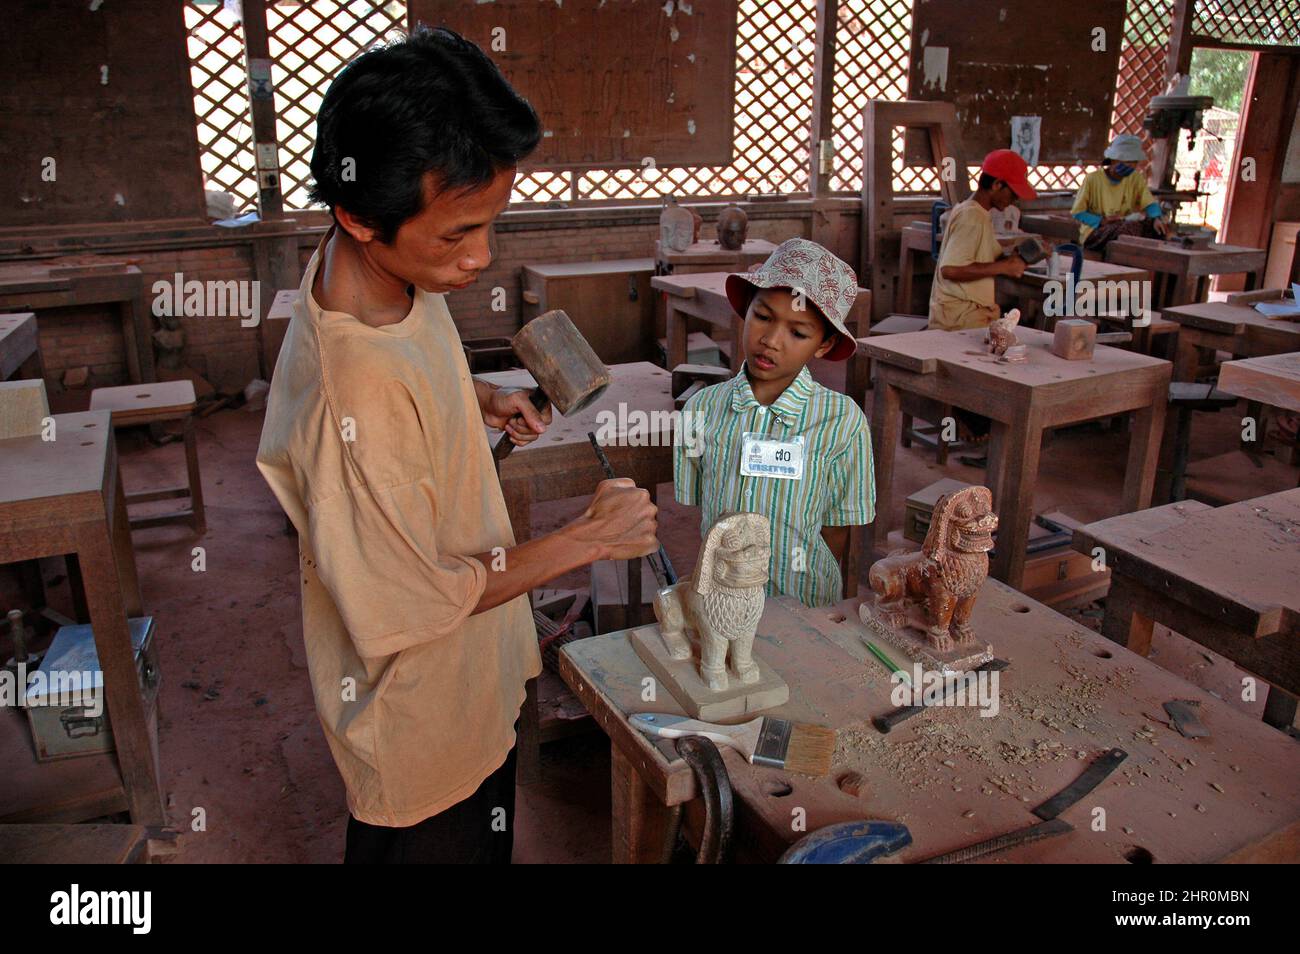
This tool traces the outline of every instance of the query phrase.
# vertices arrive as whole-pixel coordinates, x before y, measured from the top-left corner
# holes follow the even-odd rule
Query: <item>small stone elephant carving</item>
[[[764,608],[770,561],[770,523],[764,515],[751,513],[725,513],[710,528],[692,578],[659,591],[653,605],[665,643],[673,659],[683,660],[691,658],[690,634],[696,635],[700,642],[700,676],[710,689],[718,692],[728,688],[727,659],[729,650],[731,667],[743,684],[751,684],[759,680],[759,670],[751,652],[758,623]]]

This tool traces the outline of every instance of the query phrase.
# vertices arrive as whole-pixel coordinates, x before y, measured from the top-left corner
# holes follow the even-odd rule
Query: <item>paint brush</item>
[[[689,736],[700,736],[736,750],[752,764],[783,769],[792,772],[813,776],[829,775],[836,742],[836,732],[829,727],[794,723],[788,720],[761,716],[749,722],[726,726],[693,720],[683,716],[660,713],[639,713],[628,717],[631,725],[648,735],[671,739]]]
[[[897,673],[905,684],[911,687],[912,683],[911,679],[907,672],[896,664],[877,646],[869,640],[864,639],[863,641],[871,654],[892,672],[890,673]]]

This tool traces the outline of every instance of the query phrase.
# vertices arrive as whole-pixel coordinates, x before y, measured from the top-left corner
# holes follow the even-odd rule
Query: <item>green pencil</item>
[[[891,673],[898,673],[905,684],[910,687],[912,683],[910,678],[906,671],[893,662],[881,649],[869,640],[863,640],[873,656],[891,671]]]

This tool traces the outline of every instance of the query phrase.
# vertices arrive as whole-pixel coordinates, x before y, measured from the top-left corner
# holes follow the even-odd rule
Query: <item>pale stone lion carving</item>
[[[909,603],[922,606],[928,638],[936,651],[946,652],[952,649],[954,635],[958,644],[971,643],[976,637],[969,623],[976,597],[988,573],[988,551],[993,548],[992,534],[999,522],[992,511],[992,496],[988,487],[974,486],[942,496],[935,506],[931,525],[921,552],[898,551],[874,563],[869,572],[869,582],[876,596],[876,609],[885,623],[899,630],[909,625],[906,611]]]
[[[744,685],[759,681],[759,669],[752,656],[752,645],[765,600],[764,592],[769,573],[770,553],[770,523],[765,515],[750,513],[725,513],[710,527],[692,577],[662,590],[655,597],[654,608],[665,643],[673,659],[684,660],[692,657],[688,634],[694,633],[700,640],[701,653],[700,676],[712,691],[728,689],[727,660],[729,648],[731,667]]]
[[[1022,313],[1017,309],[1013,309],[1005,315],[991,322],[988,328],[988,337],[989,353],[1000,357],[1006,354],[1009,348],[1013,347],[1019,342],[1014,330],[1018,323]]]

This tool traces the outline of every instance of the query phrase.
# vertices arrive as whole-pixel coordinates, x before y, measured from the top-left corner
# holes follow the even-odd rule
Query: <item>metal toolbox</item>
[[[60,627],[36,672],[29,675],[25,704],[38,760],[45,761],[111,752],[115,746],[106,703],[103,680],[91,626],[85,624]],[[129,619],[130,633],[146,714],[152,711],[158,694],[159,674],[153,617]]]

